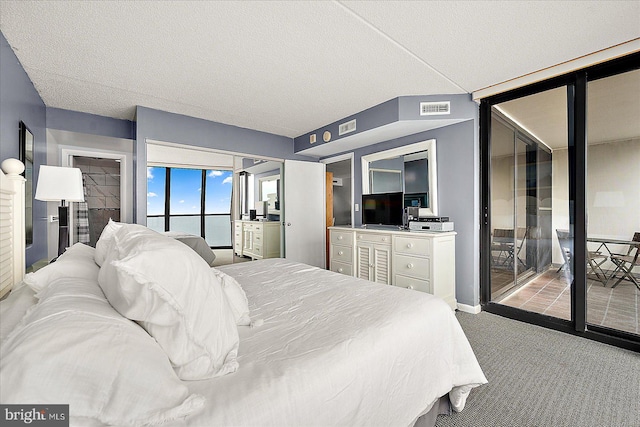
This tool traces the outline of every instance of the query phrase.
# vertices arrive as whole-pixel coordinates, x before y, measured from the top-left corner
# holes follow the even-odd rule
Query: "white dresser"
[[[455,289],[455,232],[420,232],[342,227],[330,227],[330,270],[337,272],[358,277],[380,283],[394,285],[428,293],[441,297],[454,309],[456,308]]]
[[[234,252],[239,256],[247,256],[254,259],[273,258],[280,257],[280,229],[281,225],[279,221],[248,221],[236,220],[234,223]]]

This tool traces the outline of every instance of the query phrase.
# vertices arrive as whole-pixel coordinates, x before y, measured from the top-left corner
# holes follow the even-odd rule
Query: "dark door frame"
[[[571,286],[571,320],[566,320],[502,305],[491,301],[491,204],[491,143],[490,139],[492,106],[511,100],[564,86],[567,88],[568,150],[570,225],[574,233],[574,248],[586,248],[587,226],[586,192],[587,174],[587,82],[634,70],[640,69],[640,53],[635,53],[630,55],[580,70],[483,99],[480,105],[480,194],[481,200],[480,247],[480,297],[483,310],[510,318],[534,324],[640,352],[640,337],[625,332],[587,324],[586,314],[586,251],[576,250],[573,259],[572,268],[574,280]]]

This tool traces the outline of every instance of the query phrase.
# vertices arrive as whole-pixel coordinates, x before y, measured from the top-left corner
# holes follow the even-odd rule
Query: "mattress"
[[[213,380],[186,382],[190,392],[204,395],[208,401],[204,409],[182,423],[189,426],[234,425],[292,426],[309,425],[411,425],[442,396],[448,393],[455,410],[461,410],[471,388],[487,382],[468,342],[450,307],[442,300],[431,295],[396,287],[383,285],[280,259],[269,259],[221,267],[223,271],[236,278],[247,292],[254,327],[240,327],[239,371]]]

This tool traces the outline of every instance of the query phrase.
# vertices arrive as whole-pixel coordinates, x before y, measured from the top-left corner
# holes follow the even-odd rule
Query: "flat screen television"
[[[403,226],[403,213],[404,209],[403,204],[404,203],[403,192],[393,192],[389,193],[371,194],[362,196],[362,223],[365,225],[382,225]]]

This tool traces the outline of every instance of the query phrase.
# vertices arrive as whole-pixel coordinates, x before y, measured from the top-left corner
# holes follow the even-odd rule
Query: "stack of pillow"
[[[179,380],[203,380],[228,374],[238,370],[237,354],[239,342],[237,325],[249,325],[250,321],[246,294],[232,277],[209,267],[198,254],[180,242],[138,225],[114,223],[110,221],[94,249],[82,244],[73,245],[55,262],[25,277],[24,283],[36,292],[38,303],[28,310],[0,347],[0,399],[4,404],[32,402],[45,403],[69,403],[71,416],[77,419],[91,419],[107,424],[157,424],[189,415],[203,406],[204,397],[188,394],[188,388]]]

